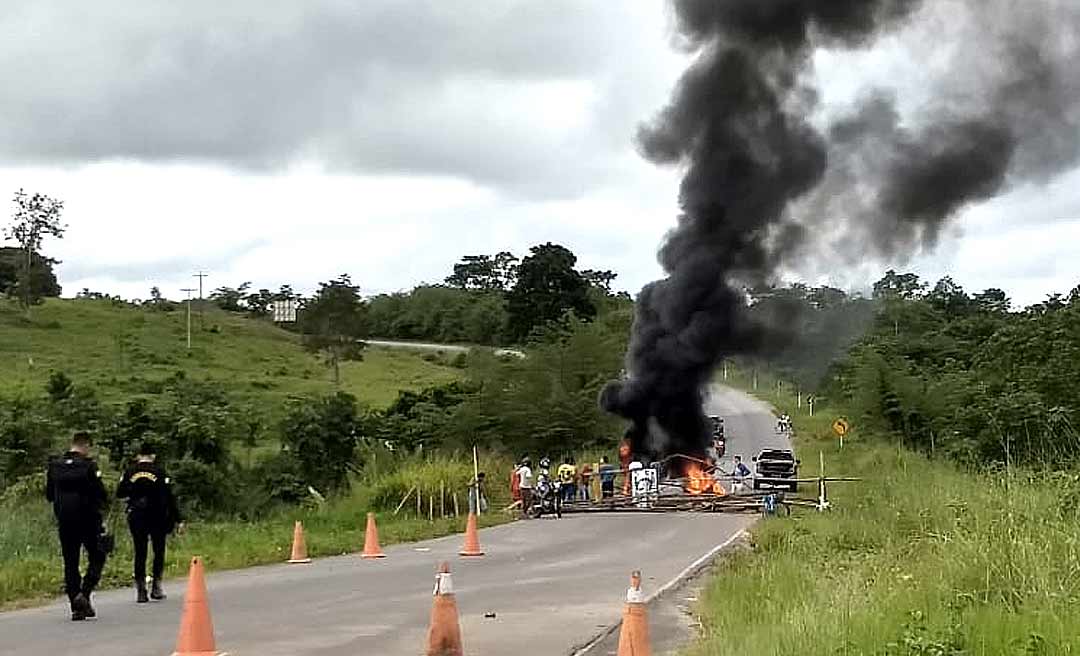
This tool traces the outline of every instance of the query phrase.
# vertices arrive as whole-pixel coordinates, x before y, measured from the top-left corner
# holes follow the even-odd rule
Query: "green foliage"
[[[382,337],[443,343],[465,343],[495,345],[502,343],[507,321],[506,305],[502,293],[442,286],[418,286],[410,292],[376,296],[369,303],[370,334]]]
[[[4,230],[4,236],[18,243],[20,252],[16,287],[14,293],[21,299],[28,313],[30,305],[38,302],[46,295],[59,295],[59,288],[50,266],[56,261],[46,261],[39,255],[44,239],[50,237],[62,238],[66,228],[61,219],[64,202],[40,193],[28,194],[21,189],[15,193],[13,200],[15,207],[10,223]],[[35,269],[35,256],[38,261]]]
[[[1080,292],[1050,296],[1046,302],[1012,313],[1005,294],[994,288],[971,296],[950,278],[943,278],[930,288],[915,275],[890,271],[875,286],[875,301],[833,299],[826,310],[804,308],[814,294],[799,295],[797,285],[779,295],[804,306],[795,312],[802,337],[759,364],[781,376],[850,406],[861,422],[890,433],[907,446],[981,467],[990,464],[1021,464],[1050,468],[1068,466],[1080,459],[1080,437],[1073,427],[1080,405],[1080,319]],[[844,331],[832,322],[832,317],[853,312],[865,313],[870,320],[855,322],[869,330],[845,353],[847,338],[835,339]]]
[[[57,428],[42,411],[40,406],[25,398],[18,398],[8,401],[0,400],[0,491],[15,482],[19,477],[43,470],[49,456],[55,447],[56,441],[52,438]]]
[[[509,315],[508,331],[513,340],[522,341],[537,329],[543,329],[550,323],[560,320],[569,312],[575,313],[578,318],[587,320],[596,315],[596,308],[589,299],[589,282],[575,268],[577,258],[571,251],[560,245],[547,243],[530,248],[530,255],[525,257],[519,266],[517,280],[507,296],[507,304]]]
[[[360,296],[359,289],[346,274],[326,283],[320,283],[320,288],[313,298],[304,303],[299,315],[300,327],[304,334],[303,343],[307,350],[324,354],[327,365],[332,368],[335,384],[340,383],[340,362],[345,361],[357,361],[362,359],[363,343],[359,340],[368,334],[367,306]]]
[[[828,475],[860,477],[861,481],[829,484],[830,512],[795,513],[789,518],[759,522],[753,530],[752,549],[728,556],[703,593],[697,612],[703,624],[702,639],[684,652],[689,656],[731,652],[753,656],[828,656],[865,654],[879,656],[953,656],[973,654],[1069,654],[1080,650],[1080,596],[1074,583],[1080,551],[1080,478],[1074,470],[1046,476],[1019,469],[996,469],[971,472],[888,443],[892,437],[856,420],[842,451],[828,426],[837,415],[856,416],[851,407],[818,405],[812,420],[788,390],[777,396],[774,385],[761,381],[762,395],[796,420],[797,448],[804,462],[817,462],[822,451]]]
[[[513,286],[518,274],[518,258],[509,252],[501,252],[493,256],[483,255],[465,255],[460,262],[454,265],[452,274],[445,279],[446,284],[459,289],[490,292],[505,292]]]
[[[357,441],[358,422],[355,397],[341,392],[316,400],[308,399],[292,403],[280,427],[282,445],[299,464],[299,472],[305,482],[313,486],[323,494],[336,492],[346,487],[348,470],[352,464]]]
[[[50,399],[55,403],[60,402],[70,397],[72,390],[73,384],[70,378],[62,371],[58,371],[50,374],[46,387],[46,391]]]
[[[43,256],[36,251],[32,253],[29,276],[31,299],[35,303],[45,298],[60,296],[61,290],[53,267],[59,261]],[[10,247],[0,247],[0,293],[19,298],[23,293],[22,281],[25,275],[25,262],[26,256],[24,250]]]

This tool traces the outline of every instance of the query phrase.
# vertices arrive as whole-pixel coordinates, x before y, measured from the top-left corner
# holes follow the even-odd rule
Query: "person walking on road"
[[[164,567],[167,537],[181,521],[180,514],[170,479],[163,467],[156,462],[156,455],[151,445],[145,443],[140,446],[135,462],[126,469],[117,490],[117,497],[127,499],[127,519],[133,542],[134,559],[133,570],[138,603],[146,603],[149,599],[162,600],[166,597],[161,585]],[[146,582],[146,563],[148,552],[148,540],[153,547],[152,580],[150,592],[148,597]]]
[[[90,455],[91,440],[88,433],[79,431],[74,434],[69,451],[49,462],[46,478],[46,497],[53,505],[54,514],[57,521],[64,566],[65,591],[69,599],[73,622],[96,617],[91,601],[91,595],[99,582],[107,556],[107,548],[101,539],[104,534],[103,514],[108,498],[98,467]],[[85,575],[80,574],[81,553],[84,548],[87,552],[88,562]]]
[[[521,496],[523,514],[527,518],[532,507],[533,497],[533,475],[530,458],[526,455],[522,460],[520,465],[517,470],[518,483]]]
[[[741,456],[737,455],[734,458],[734,464],[732,472],[733,484],[733,492],[739,493],[745,489],[745,482],[751,473],[750,469],[742,461]]]

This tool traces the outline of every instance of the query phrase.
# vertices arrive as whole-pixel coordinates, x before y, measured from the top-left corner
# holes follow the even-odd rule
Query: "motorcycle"
[[[552,481],[548,475],[540,473],[534,488],[534,497],[531,510],[532,518],[539,518],[545,514],[553,514],[557,518],[561,518],[562,510],[562,496],[560,492],[561,484],[557,481]]]

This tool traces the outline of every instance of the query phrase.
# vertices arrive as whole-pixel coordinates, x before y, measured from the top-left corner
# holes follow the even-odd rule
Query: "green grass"
[[[309,556],[314,557],[355,553],[362,549],[367,511],[377,512],[381,545],[426,539],[463,531],[467,506],[464,488],[472,474],[471,459],[442,457],[436,460],[414,460],[383,466],[387,471],[356,481],[350,494],[317,507],[286,509],[255,522],[199,522],[191,524],[183,535],[170,539],[166,569],[167,577],[184,576],[192,555],[201,555],[209,570],[231,569],[285,561],[290,553],[294,520],[303,520]],[[25,479],[0,499],[0,608],[36,604],[62,594],[62,576],[59,546],[50,507],[42,500],[37,479]],[[107,561],[102,587],[119,587],[131,584],[131,544],[125,527],[118,518],[113,527],[117,536],[117,552]],[[492,485],[488,492],[490,511],[479,518],[481,527],[510,521],[510,516],[497,510],[508,504],[508,492],[503,485]],[[402,497],[412,486],[422,487],[422,514],[417,516],[414,495],[395,517],[394,512]],[[507,471],[511,463],[483,458],[483,465],[490,471]],[[453,518],[452,493],[458,494],[460,515]],[[435,518],[430,522],[428,512],[433,507]],[[437,496],[445,491],[442,505]]]
[[[204,317],[205,330],[199,330],[198,317],[193,317],[193,349],[186,350],[185,311],[158,312],[105,301],[51,299],[34,308],[29,322],[13,302],[0,302],[0,396],[19,394],[40,395],[51,371],[63,371],[77,383],[92,386],[104,401],[116,401],[147,393],[163,380],[181,371],[190,378],[219,381],[236,399],[253,404],[273,419],[280,416],[287,397],[330,392],[333,388],[330,371],[316,357],[302,350],[297,336],[266,322],[207,308]],[[394,400],[400,389],[416,390],[456,379],[460,373],[430,355],[403,350],[370,348],[362,361],[345,363],[341,369],[341,388],[371,407],[384,407]]]
[[[753,550],[728,558],[709,585],[698,609],[704,626],[703,636],[686,654],[739,654],[743,656],[881,654],[942,656],[1008,654],[1080,654],[1080,476],[1072,473],[1039,477],[1026,472],[969,473],[887,443],[883,437],[856,429],[841,450],[829,426],[839,412],[819,407],[813,420],[796,412],[788,395],[760,394],[795,417],[798,449],[809,473],[816,473],[819,452],[824,452],[829,474],[863,476],[863,482],[830,484],[831,512],[807,512],[759,523],[753,531]]]

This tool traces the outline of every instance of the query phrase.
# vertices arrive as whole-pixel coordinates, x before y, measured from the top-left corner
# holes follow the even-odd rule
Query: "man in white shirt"
[[[522,509],[523,514],[527,517],[531,508],[533,499],[533,489],[534,485],[533,478],[533,473],[531,467],[531,461],[529,457],[524,457],[517,471],[521,495]]]

